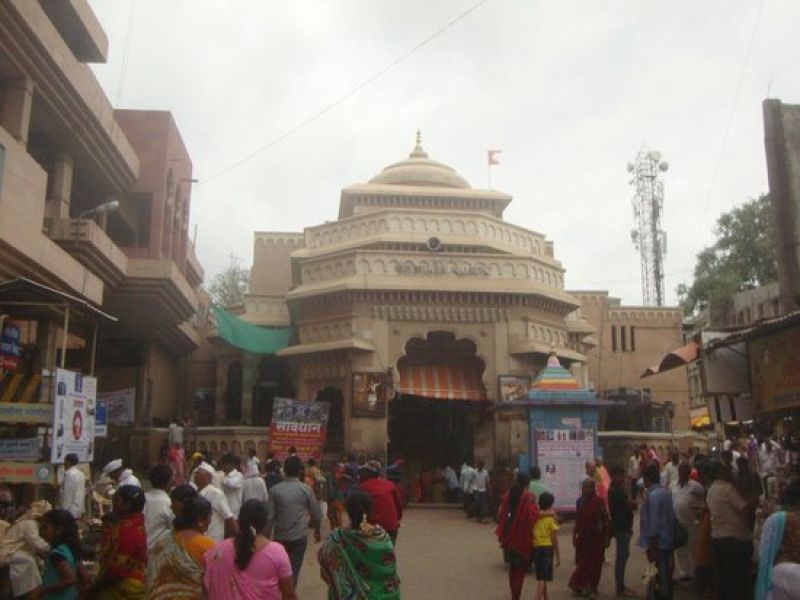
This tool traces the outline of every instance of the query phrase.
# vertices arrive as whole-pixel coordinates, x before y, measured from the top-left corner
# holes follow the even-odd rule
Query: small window
[[[616,352],[617,350],[616,328],[616,326],[612,324],[611,329],[611,340],[612,352]]]
[[[626,352],[627,350],[627,334],[625,325],[620,327],[621,348],[622,352]]]
[[[636,348],[635,347],[635,327],[631,325],[630,330],[630,350],[631,352],[635,352]]]

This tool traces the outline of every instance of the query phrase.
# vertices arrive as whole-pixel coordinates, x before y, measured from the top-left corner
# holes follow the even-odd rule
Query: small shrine
[[[538,375],[532,384],[525,400],[520,402],[527,406],[529,429],[529,452],[526,463],[540,467],[543,482],[555,497],[555,509],[561,512],[575,511],[575,502],[580,495],[581,482],[586,478],[585,463],[599,455],[598,433],[601,408],[615,403],[596,399],[594,392],[581,387],[573,375],[561,365],[557,356],[551,354],[546,366]]]

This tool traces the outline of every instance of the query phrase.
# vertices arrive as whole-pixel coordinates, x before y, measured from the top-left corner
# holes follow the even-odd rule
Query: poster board
[[[322,457],[322,453],[325,441],[330,405],[324,402],[304,402],[282,398],[275,398],[274,402],[272,422],[270,428],[270,441],[269,448],[279,460],[285,460],[289,455],[289,448],[294,446],[299,456],[305,461],[309,458],[315,458],[318,462]]]
[[[95,438],[103,438],[107,437],[107,410],[106,401],[98,398],[96,405],[95,428]]]
[[[501,375],[498,377],[499,397],[501,403],[517,402],[525,400],[531,384],[531,378],[528,376],[506,375]]]
[[[536,453],[537,463],[542,473],[542,481],[555,497],[554,508],[560,512],[574,512],[576,508],[576,500],[581,496],[581,482],[586,478],[585,469],[585,462],[594,458],[594,445],[595,432],[591,429],[575,428],[577,429],[536,429]]]
[[[386,414],[387,400],[387,378],[385,373],[381,372],[353,373],[353,400],[350,414],[355,417],[361,417],[384,418]]]
[[[42,447],[42,438],[38,437],[30,437],[28,438],[20,438],[0,439],[0,461],[36,462],[41,459]]]
[[[102,401],[105,405],[106,413],[106,423],[121,424],[128,424],[134,422],[134,411],[136,392],[136,388],[128,388],[119,390],[101,393],[97,395],[98,400]]]
[[[54,404],[53,429],[51,447],[51,463],[61,464],[68,453],[77,454],[79,463],[92,462],[94,453],[97,379],[93,377],[85,377],[78,373],[62,369],[56,369],[56,392]]]
[[[0,482],[7,483],[32,483],[36,484],[41,483],[55,484],[55,466],[45,463],[15,462],[0,462]]]

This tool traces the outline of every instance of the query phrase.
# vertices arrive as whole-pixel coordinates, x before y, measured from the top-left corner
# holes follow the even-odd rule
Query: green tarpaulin
[[[220,337],[232,345],[243,350],[256,354],[273,354],[289,345],[291,328],[281,328],[267,329],[247,322],[217,306],[211,306],[217,323],[217,331]]]

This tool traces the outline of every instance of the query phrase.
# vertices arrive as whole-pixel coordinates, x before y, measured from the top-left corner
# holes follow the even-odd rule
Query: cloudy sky
[[[431,157],[453,166],[475,187],[487,187],[486,149],[502,148],[501,165],[493,169],[492,187],[514,195],[506,220],[543,233],[555,243],[556,255],[567,270],[567,287],[608,290],[630,303],[641,303],[639,257],[630,240],[632,191],[626,166],[645,142],[668,160],[664,225],[669,241],[665,269],[670,302],[677,283],[690,281],[696,252],[714,239],[711,230],[719,213],[767,190],[760,102],[766,95],[800,103],[799,43],[800,3],[795,0],[638,1],[428,0],[312,0],[89,0],[110,38],[110,60],[94,70],[112,102],[122,107],[172,110],[191,154],[198,183],[193,192],[192,222],[197,225],[198,253],[209,278],[230,263],[231,254],[251,264],[253,230],[298,231],[336,217],[341,187],[367,179],[410,152],[417,127]],[[276,141],[383,70],[383,74],[298,131]]]

